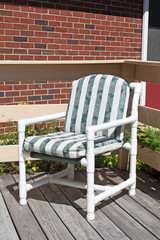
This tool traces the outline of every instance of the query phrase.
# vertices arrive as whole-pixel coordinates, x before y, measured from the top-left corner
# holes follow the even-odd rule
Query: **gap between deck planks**
[[[160,225],[159,214],[158,210],[160,206],[158,201],[159,195],[154,193],[154,199],[144,192],[137,188],[137,196],[130,198],[125,191],[115,197],[108,199],[97,206],[96,211],[96,220],[92,221],[88,223],[85,218],[86,212],[86,199],[85,197],[86,191],[82,191],[78,189],[51,184],[45,185],[33,190],[28,193],[28,206],[20,206],[17,201],[18,197],[18,191],[13,189],[17,188],[18,175],[8,175],[3,177],[0,176],[1,190],[4,201],[3,208],[9,212],[8,215],[17,235],[19,235],[18,239],[64,239],[64,235],[67,240],[78,239],[104,239],[108,240],[125,239],[134,239],[132,240],[145,239],[151,240],[160,238],[160,229],[156,226]],[[123,178],[126,178],[126,174],[115,169],[114,171],[108,170],[101,170],[96,172],[95,176],[96,182],[100,181],[105,184],[111,181],[118,182]],[[77,171],[75,177],[82,180],[86,180],[85,173]],[[29,181],[43,177],[44,174],[33,175],[30,177],[28,176]],[[151,182],[147,182],[154,188],[159,189],[157,182]],[[7,233],[9,234],[13,228],[9,228]],[[14,238],[3,238],[9,240]],[[8,225],[4,224],[7,230]],[[143,184],[141,180],[141,189]],[[135,210],[140,209],[140,212]],[[5,203],[8,207],[4,206]]]

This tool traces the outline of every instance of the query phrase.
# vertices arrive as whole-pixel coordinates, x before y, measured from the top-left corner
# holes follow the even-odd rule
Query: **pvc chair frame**
[[[20,120],[18,123],[19,141],[19,190],[20,204],[23,205],[27,204],[27,191],[40,186],[49,182],[78,188],[87,189],[87,220],[93,220],[95,217],[95,205],[99,202],[112,195],[117,193],[123,189],[129,187],[129,195],[135,195],[136,181],[136,166],[137,144],[137,133],[138,111],[138,106],[139,98],[141,91],[141,83],[131,83],[129,86],[134,92],[132,101],[131,114],[129,117],[111,122],[105,123],[98,125],[89,126],[86,131],[87,141],[87,151],[86,158],[82,158],[80,162],[82,166],[86,166],[87,176],[87,183],[79,182],[74,180],[74,164],[68,162],[68,168],[63,171],[33,183],[26,183],[26,174],[25,163],[26,159],[31,154],[23,149],[23,144],[25,137],[25,132],[26,126],[37,123],[63,118],[66,116],[66,112],[46,116],[29,119]],[[128,149],[130,154],[130,169],[129,178],[121,183],[115,186],[106,186],[98,185],[94,184],[95,161],[94,150],[94,138],[96,132],[104,130],[115,127],[122,126],[127,124],[131,124],[131,142],[124,144],[124,148]],[[102,192],[95,196],[94,191],[97,190]],[[61,178],[68,175],[68,180]]]

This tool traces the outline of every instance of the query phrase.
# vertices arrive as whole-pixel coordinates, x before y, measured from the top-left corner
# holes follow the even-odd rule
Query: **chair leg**
[[[68,168],[71,172],[72,173],[68,174],[68,177],[70,180],[74,180],[74,164],[70,163],[68,163]]]
[[[137,149],[137,122],[133,124],[131,130],[131,142],[130,159],[130,172],[129,177],[134,179],[134,183],[131,186],[129,191],[129,195],[132,196],[136,194],[136,190],[135,192],[136,186],[136,165]]]
[[[94,197],[95,199],[94,192],[94,173],[88,172],[87,173],[87,220],[94,220],[95,218],[95,208]]]
[[[95,218],[95,203],[94,186],[94,180],[95,164],[94,147],[94,142],[93,140],[89,140],[87,143],[87,220],[94,220]]]
[[[134,179],[134,182],[131,186],[129,190],[129,194],[130,196],[134,196],[136,193],[136,155],[131,155],[130,162],[130,172],[129,177]]]
[[[20,201],[19,201],[21,205],[26,205],[27,203],[27,198],[26,183],[26,170],[25,163],[26,159],[22,156],[20,156],[19,161],[19,195]]]

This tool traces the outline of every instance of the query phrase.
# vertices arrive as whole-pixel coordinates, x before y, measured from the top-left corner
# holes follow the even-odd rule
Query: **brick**
[[[0,86],[0,91],[5,91],[12,90],[12,85],[3,85],[5,86],[1,85]]]
[[[0,10],[0,15],[11,16],[12,16],[12,11]]]
[[[60,56],[48,56],[48,60],[56,60],[56,61],[60,60]]]
[[[46,61],[47,59],[47,57],[45,56],[36,56],[35,54],[35,59],[33,60],[37,60]]]
[[[4,92],[0,92],[0,97],[4,97]]]
[[[53,95],[42,95],[42,100],[51,100],[55,97]]]
[[[48,50],[42,50],[42,54],[45,55],[54,55],[54,51]]]
[[[62,24],[60,22],[56,21],[49,21],[49,26],[60,26]]]
[[[14,85],[14,90],[22,90],[27,89],[27,85],[21,84],[17,85]]]
[[[27,30],[28,29],[28,25],[26,24],[14,24],[14,29],[23,29]]]
[[[66,98],[66,94],[55,94],[55,99],[61,99]]]
[[[14,36],[13,39],[13,41],[20,42],[27,42],[27,37]]]
[[[41,50],[33,49],[29,49],[28,52],[28,54],[34,54],[32,55],[37,54],[41,54]]]
[[[27,102],[28,101],[27,97],[23,97],[21,96],[19,97],[14,97],[14,103],[17,102],[17,103],[22,102],[20,101]]]
[[[35,20],[34,22],[34,19],[22,18],[20,20],[21,23],[28,24],[34,24]]]
[[[82,30],[85,26],[85,24],[79,23],[74,23],[74,28],[82,28]]]
[[[29,18],[37,19],[41,19],[41,14],[31,13],[29,13]]]
[[[21,18],[28,18],[28,13],[26,12],[27,13],[23,12],[14,12],[14,16]]]
[[[14,49],[14,54],[27,54],[27,50],[25,49]]]
[[[0,23],[0,28],[12,29],[13,28],[13,24],[9,23]]]
[[[55,30],[57,32],[67,32],[67,28],[60,27],[56,27]]]
[[[101,46],[95,46],[95,50],[98,51],[104,51],[105,49],[105,47]]]
[[[27,12],[34,12],[36,10],[32,7],[28,6],[21,6],[21,11],[24,12],[22,11]]]
[[[61,36],[61,38],[70,38],[71,39],[72,37],[75,38],[71,35],[73,34],[66,33],[62,33]]]
[[[71,11],[67,11],[61,10],[60,13],[61,15],[68,16],[72,16],[72,12]]]
[[[81,20],[79,18],[73,17],[68,17],[68,22],[79,22]]]
[[[5,22],[18,23],[19,23],[19,18],[11,17],[5,17]]]
[[[47,90],[35,90],[35,94],[38,95],[47,94]]]
[[[35,36],[38,37],[47,37],[48,35],[48,33],[46,32],[35,32]]]
[[[67,40],[65,39],[60,39],[58,38],[54,40],[55,44],[66,44],[67,42]]]
[[[43,13],[48,14],[48,9],[44,8],[35,8],[35,12],[38,13]]]
[[[5,35],[20,35],[20,31],[18,30],[5,30]]]
[[[4,103],[12,103],[13,102],[13,98],[9,97],[11,98],[0,98],[0,102],[1,104]]]
[[[47,49],[46,48],[46,44],[41,44],[37,43],[36,45],[35,43],[35,48]]]
[[[49,32],[48,35],[49,37],[54,38],[61,38],[61,33],[57,33],[56,31],[56,33],[52,32]]]
[[[52,38],[41,38],[41,42],[44,43],[53,43],[54,41],[54,39]]]
[[[48,25],[48,21],[46,20],[35,20],[35,24],[40,25]]]
[[[22,55],[21,57],[20,55],[20,60],[33,60],[33,56],[31,56],[25,55],[27,56]]]
[[[10,5],[6,4],[5,7],[5,9],[10,10],[15,10],[20,11],[20,6],[12,5]],[[1,8],[2,10],[2,5]]]
[[[116,39],[116,38],[111,36],[107,36],[106,39],[106,41],[115,41]]]
[[[52,26],[42,26],[42,31],[52,31],[53,32],[54,31],[54,27]]]
[[[5,60],[19,60],[19,55],[6,55],[5,58]]]
[[[37,31],[41,31],[41,26],[39,25],[29,25],[29,30]]]
[[[11,36],[0,36],[0,41],[12,41],[13,37]]]
[[[28,99],[28,101],[34,101],[41,100],[41,96],[29,96]]]
[[[12,91],[10,92],[6,92],[6,97],[13,96],[19,96],[19,92],[17,91]]]
[[[11,54],[12,53],[12,49],[3,48],[5,49],[0,48],[0,54]]]
[[[88,29],[95,29],[95,25],[93,24],[85,24],[85,28]]]
[[[20,43],[16,42],[5,42],[5,47],[12,48],[19,48],[20,47]]]
[[[142,29],[134,29],[134,33],[142,33]]]
[[[32,31],[27,31],[29,30],[25,31],[27,30],[22,30],[21,33],[22,36],[33,36],[34,34],[34,32]]]
[[[78,44],[78,40],[73,40],[75,39],[71,40],[73,39],[68,39],[67,42],[67,44]]]
[[[61,47],[59,45],[53,44],[48,44],[48,49],[59,49]]]
[[[63,16],[55,16],[55,20],[58,21],[63,21],[63,22],[67,21],[67,17]]]
[[[47,92],[50,94],[60,93],[60,89],[52,89]]]
[[[21,91],[21,96],[27,95],[25,96],[32,95],[34,94],[34,91]]]

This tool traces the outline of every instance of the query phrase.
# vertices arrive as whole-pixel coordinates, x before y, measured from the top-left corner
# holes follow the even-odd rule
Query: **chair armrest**
[[[133,123],[137,121],[137,117],[135,116],[131,116],[123,119],[120,119],[115,121],[104,123],[102,124],[89,126],[86,130],[87,136],[88,141],[90,138],[94,139],[94,136],[95,132],[101,131],[111,128],[125,125],[131,123]]]
[[[66,112],[61,112],[63,113],[59,113],[43,116],[38,117],[27,119],[23,119],[18,121],[18,132],[22,132],[20,131],[24,132],[25,131],[25,127],[29,125],[36,124],[34,123],[39,123],[49,121],[56,120],[54,119],[64,118],[66,116]]]

